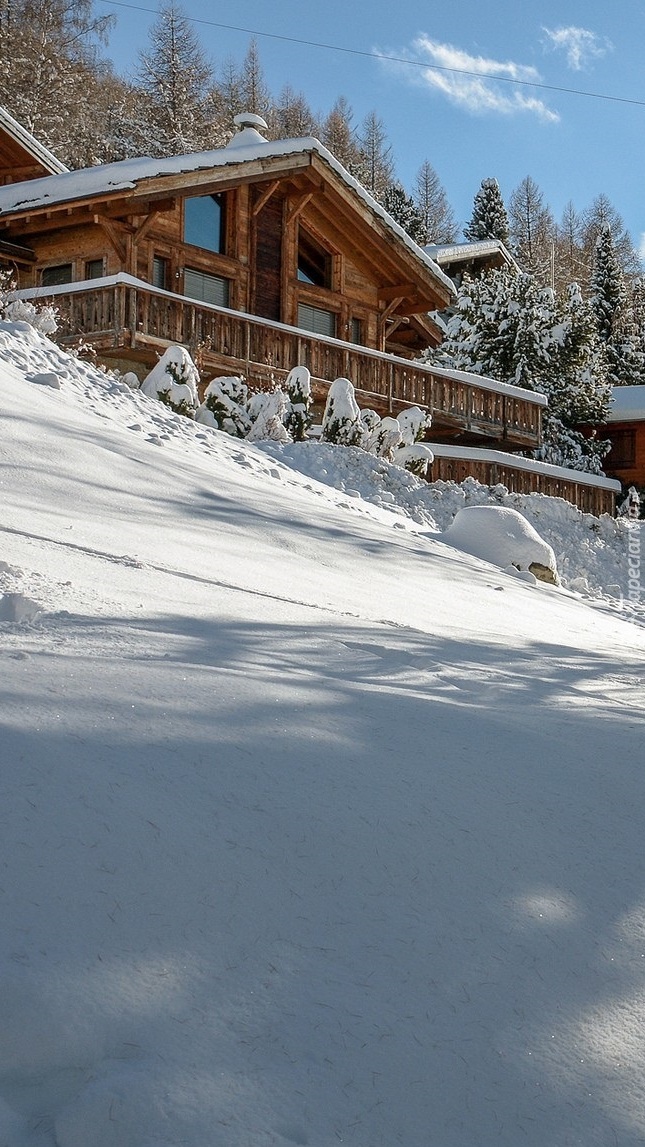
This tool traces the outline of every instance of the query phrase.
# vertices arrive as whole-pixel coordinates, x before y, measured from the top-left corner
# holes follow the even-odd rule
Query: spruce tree
[[[483,180],[474,200],[472,218],[463,231],[465,237],[472,241],[491,239],[499,239],[504,243],[508,243],[509,237],[509,223],[508,216],[497,181],[494,177]]]
[[[415,242],[423,244],[425,240],[425,229],[421,213],[410,196],[408,196],[400,182],[393,182],[386,190],[382,199],[382,205],[391,216]]]

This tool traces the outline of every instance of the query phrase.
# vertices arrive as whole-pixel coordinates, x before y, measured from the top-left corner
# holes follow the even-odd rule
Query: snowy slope
[[[567,590],[525,583],[444,544],[426,512],[406,505],[413,488],[387,468],[374,475],[372,502],[356,495],[368,479],[353,453],[319,449],[320,480],[287,465],[290,450],[258,449],[195,425],[62,354],[27,329],[0,327],[0,595],[1,783],[0,824],[0,1144],[11,1147],[260,1147],[264,1145],[458,1147],[466,1145],[632,1147],[644,1142],[645,858],[643,852],[643,631],[609,594],[591,604]],[[327,484],[353,466],[340,491]]]

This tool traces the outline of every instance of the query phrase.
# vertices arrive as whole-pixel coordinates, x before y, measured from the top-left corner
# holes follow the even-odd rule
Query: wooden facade
[[[287,324],[306,328],[370,348],[410,357],[439,342],[442,335],[428,313],[446,306],[454,292],[449,280],[315,140],[268,142],[252,127],[246,126],[224,150],[167,160],[134,160],[38,180],[19,188],[0,188],[0,238],[22,253],[12,263],[20,289],[126,274],[176,293]],[[201,230],[195,230],[193,216],[204,213]],[[207,222],[207,211],[218,214],[217,224]]]

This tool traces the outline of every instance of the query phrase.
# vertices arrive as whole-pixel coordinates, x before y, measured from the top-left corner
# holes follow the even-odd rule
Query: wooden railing
[[[138,352],[140,356],[174,342],[185,346],[200,359],[206,371],[244,374],[251,381],[281,380],[295,364],[309,368],[313,381],[326,388],[335,378],[346,377],[353,383],[362,405],[375,405],[382,412],[395,412],[403,405],[420,405],[433,415],[433,435],[468,441],[503,442],[507,448],[533,448],[540,444],[543,397],[459,372],[446,371],[224,308],[217,307],[172,294],[121,275],[113,279],[56,288],[51,295],[66,323],[62,342],[72,342],[80,336],[104,352]]]

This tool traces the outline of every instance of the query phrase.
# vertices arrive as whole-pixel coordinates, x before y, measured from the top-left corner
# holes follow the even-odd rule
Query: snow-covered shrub
[[[245,381],[239,376],[220,376],[212,380],[207,386],[204,397],[204,401],[197,411],[196,417],[197,421],[221,430],[235,437],[245,438],[251,429],[252,423],[247,409],[248,391]]]
[[[367,446],[368,451],[389,461],[394,461],[394,453],[396,449],[402,442],[402,437],[400,425],[397,419],[392,417],[383,417],[371,433]]]
[[[431,425],[431,415],[417,407],[410,407],[402,410],[397,417],[401,432],[403,446],[411,446],[421,441]]]
[[[419,477],[425,477],[429,466],[434,460],[434,454],[429,447],[421,443],[414,443],[410,445],[401,445],[394,451],[393,462]]]
[[[279,387],[271,392],[260,392],[251,396],[247,403],[247,412],[252,424],[246,436],[249,441],[269,440],[279,442],[287,442],[292,440],[285,424],[289,409],[289,402],[286,396]]]
[[[285,388],[288,395],[289,404],[285,417],[285,425],[290,436],[295,441],[301,441],[305,439],[311,422],[310,410],[312,397],[311,392],[311,378],[310,371],[305,366],[297,366],[290,371],[285,382]]]
[[[177,413],[193,417],[198,406],[198,389],[199,375],[190,355],[182,346],[174,345],[169,347],[141,384],[141,391],[149,397],[157,398]]]
[[[58,327],[58,309],[50,305],[36,305],[28,300],[16,298],[15,293],[16,284],[10,272],[0,272],[0,318],[5,321],[26,323],[41,334],[48,336],[54,334]]]
[[[355,399],[355,392],[352,384],[347,378],[338,378],[331,385],[328,393],[322,425],[322,440],[333,444],[349,446],[359,446],[363,445],[365,432],[361,417],[361,413]]]

